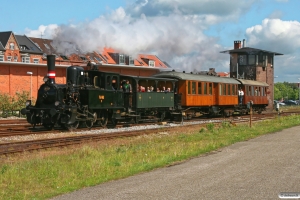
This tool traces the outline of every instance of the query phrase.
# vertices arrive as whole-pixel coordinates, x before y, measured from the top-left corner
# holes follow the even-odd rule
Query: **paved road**
[[[280,132],[263,136],[244,142],[237,143],[231,146],[224,148],[217,152],[204,156],[198,157],[183,163],[177,165],[156,170],[124,179],[110,182],[93,187],[86,188],[72,193],[56,197],[55,200],[80,200],[85,199],[94,200],[105,199],[109,200],[118,199],[126,200],[139,199],[210,199],[228,199],[232,200],[251,199],[279,199],[278,194],[281,192],[296,192],[300,193],[300,125]]]

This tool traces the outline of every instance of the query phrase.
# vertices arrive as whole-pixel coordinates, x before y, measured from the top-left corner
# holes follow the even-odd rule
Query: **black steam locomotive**
[[[105,127],[109,121],[114,126],[120,121],[136,123],[143,121],[163,120],[164,118],[169,117],[182,119],[181,106],[181,95],[175,93],[175,87],[176,79],[150,77],[130,76],[124,76],[117,73],[99,71],[97,65],[92,65],[90,70],[85,70],[81,67],[75,66],[71,66],[67,68],[66,84],[55,84],[55,55],[48,55],[47,59],[48,73],[38,91],[37,100],[34,106],[29,99],[26,103],[26,108],[22,109],[22,114],[26,116],[27,120],[32,126],[41,125],[48,129],[52,129],[55,126],[62,127],[71,130],[75,129],[80,125],[90,128],[95,124]],[[163,92],[157,89],[159,88],[166,88]]]

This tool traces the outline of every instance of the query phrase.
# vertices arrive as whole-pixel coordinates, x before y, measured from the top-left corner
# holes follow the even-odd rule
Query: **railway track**
[[[225,121],[229,122],[233,124],[244,123],[249,123],[251,117],[247,116],[236,116],[238,117],[226,118],[218,118],[200,119],[190,120],[181,125],[180,123],[167,123],[163,125],[157,125],[153,128],[147,129],[143,128],[148,125],[142,124],[125,124],[121,125],[116,129],[111,131],[105,132],[106,129],[95,128],[91,131],[86,129],[80,129],[76,132],[72,133],[72,136],[63,136],[68,135],[67,131],[62,133],[62,130],[57,130],[51,131],[52,135],[54,131],[55,132],[63,134],[57,137],[51,138],[42,139],[38,139],[23,141],[15,141],[3,143],[0,144],[0,155],[6,155],[10,154],[36,150],[52,148],[57,147],[61,147],[81,144],[89,142],[93,142],[107,140],[122,137],[129,137],[142,135],[149,134],[153,134],[157,132],[161,132],[163,127],[164,132],[177,127],[192,126],[196,125],[205,127],[209,123],[214,123],[219,124]],[[41,134],[41,135],[45,134],[50,133],[49,131],[46,131],[42,134],[38,130],[37,132],[29,131],[24,133],[16,131],[17,132],[1,133],[0,131],[0,137],[9,137],[17,135],[19,132],[19,136],[31,134]],[[273,119],[279,115],[272,113],[269,114],[259,115],[252,115],[252,122],[260,121],[262,120]],[[140,129],[134,130],[126,130],[126,128],[122,130],[121,126],[128,127],[140,127]],[[281,116],[285,116],[293,114],[299,114],[299,112],[286,112],[281,114]],[[99,130],[105,130],[101,133],[99,133]],[[154,123],[149,124],[154,126]],[[89,133],[94,132],[96,133]],[[3,135],[8,134],[5,136]]]

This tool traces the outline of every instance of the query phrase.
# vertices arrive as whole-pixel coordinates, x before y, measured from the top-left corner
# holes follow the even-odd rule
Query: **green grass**
[[[21,160],[16,162],[1,162],[0,167],[0,199],[45,199],[56,195],[73,191],[84,187],[96,185],[105,182],[130,176],[142,172],[148,171],[165,166],[203,154],[237,142],[247,140],[268,133],[274,132],[300,124],[300,115],[296,115],[252,124],[252,129],[246,125],[232,126],[228,123],[222,123],[218,129],[213,123],[204,127],[188,133],[183,133],[148,135],[140,137],[119,139],[106,143],[100,143],[96,145],[85,145],[81,148],[76,149],[63,154],[53,155],[47,155],[47,151],[38,152],[35,157]],[[8,160],[11,158],[7,157],[2,159]]]

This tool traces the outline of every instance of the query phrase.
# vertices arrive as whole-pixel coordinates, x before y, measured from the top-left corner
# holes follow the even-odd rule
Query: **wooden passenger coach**
[[[244,92],[243,104],[246,104],[251,101],[253,102],[253,106],[255,109],[258,105],[260,107],[267,106],[269,102],[268,103],[267,93],[269,85],[266,83],[257,81],[241,79],[237,79],[241,84],[240,86],[241,88]]]
[[[186,109],[189,113],[193,112],[197,112],[213,114],[218,114],[229,108],[233,108],[234,105],[238,105],[238,98],[237,93],[238,85],[241,83],[236,80],[230,78],[195,74],[170,71],[172,72],[162,72],[153,76],[159,77],[170,78],[174,78],[178,80],[175,87],[176,89],[175,93],[181,94],[181,101],[182,107]]]

